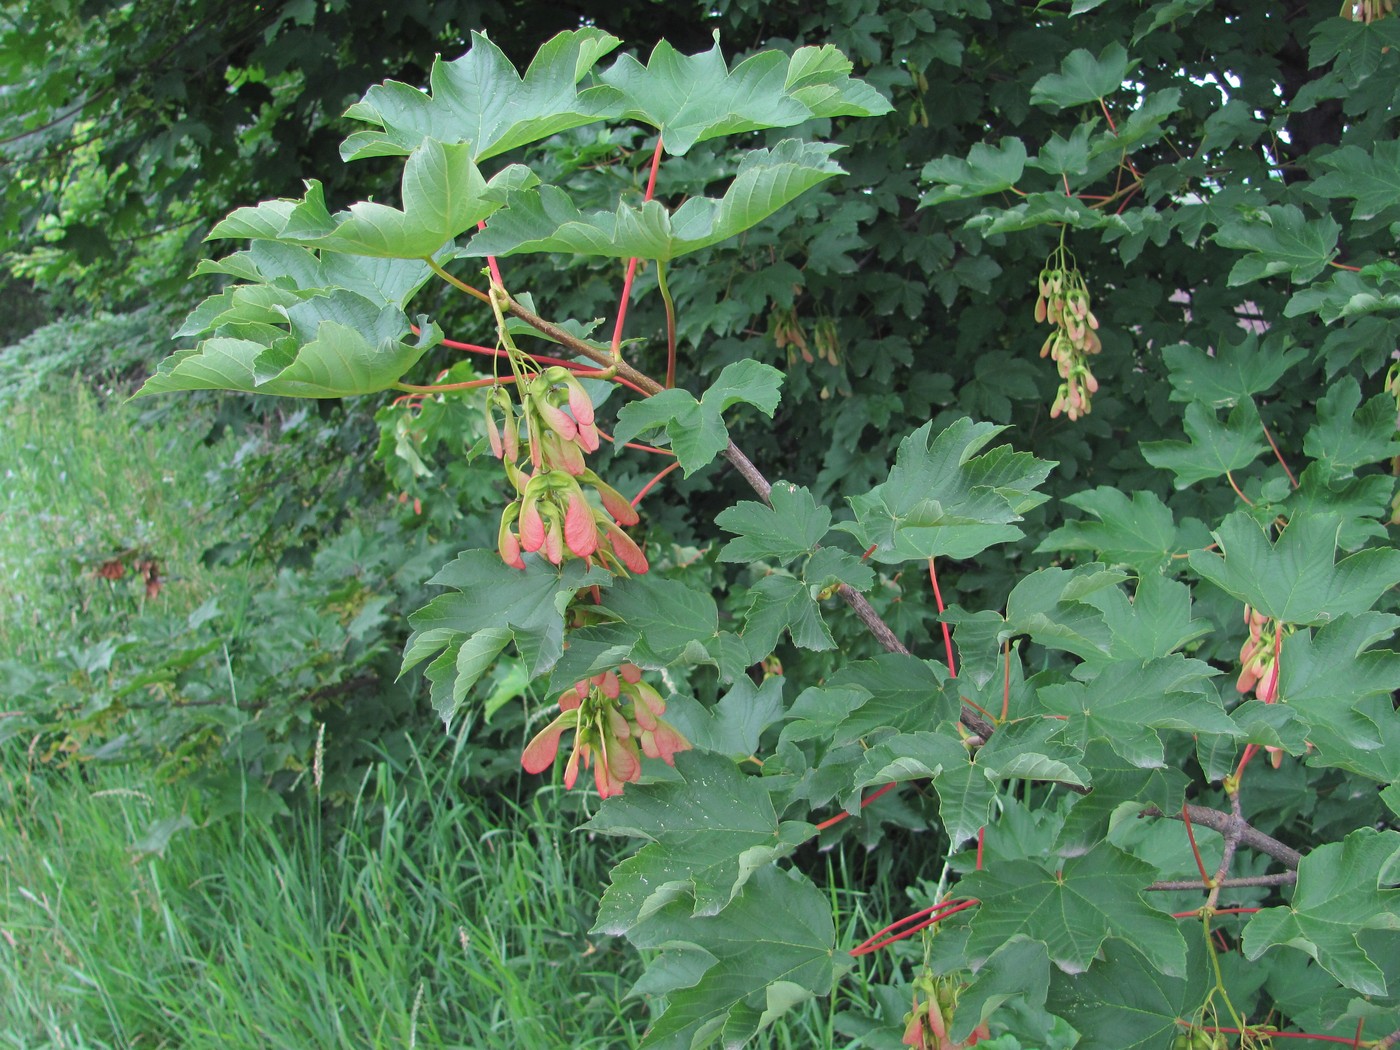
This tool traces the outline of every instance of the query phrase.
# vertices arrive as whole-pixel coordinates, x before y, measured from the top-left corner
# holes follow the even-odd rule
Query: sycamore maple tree
[[[424,666],[433,705],[450,722],[480,706],[493,667],[519,666],[543,702],[520,746],[528,772],[559,766],[566,785],[602,796],[588,829],[642,842],[611,874],[594,930],[628,938],[650,961],[634,992],[655,1004],[646,1047],[740,1046],[871,958],[892,959],[879,994],[842,1015],[853,1045],[955,1048],[1007,1031],[1036,1046],[1061,1018],[1087,1047],[1254,1046],[1293,1036],[1383,1048],[1400,1043],[1400,725],[1394,601],[1400,554],[1390,543],[1396,437],[1397,143],[1378,134],[1399,82],[1390,12],[1366,3],[1309,25],[1315,78],[1289,101],[1299,112],[1341,101],[1346,134],[1307,153],[1234,71],[1171,59],[1156,73],[1138,58],[1206,5],[1169,0],[1146,8],[1127,47],[1064,48],[1021,97],[998,99],[1008,133],[903,170],[910,222],[932,213],[963,232],[956,259],[1025,319],[1024,365],[999,347],[975,382],[1023,399],[1025,367],[1044,368],[1052,394],[1036,410],[1056,427],[1044,443],[968,412],[941,412],[858,455],[856,437],[891,418],[851,376],[914,390],[921,381],[874,318],[839,319],[840,291],[804,320],[772,231],[848,171],[836,129],[871,123],[896,108],[831,45],[759,51],[735,63],[658,44],[645,64],[593,27],[553,37],[521,74],[484,35],[419,86],[384,82],[352,106],[344,159],[403,163],[397,197],[334,209],[313,179],[302,196],[235,210],[210,235],[251,244],[198,270],[225,280],[179,333],[196,341],[167,360],[141,393],[213,388],[317,399],[399,392],[381,422],[404,463],[450,405],[458,454],[495,467],[500,516],[433,580],[445,591],[414,615],[403,666]],[[889,825],[924,859],[906,916],[873,917],[863,943],[836,931],[830,894],[813,881],[811,846],[858,834],[876,850]],[[768,257],[729,272],[772,301],[767,331],[685,321],[705,301],[707,275],[682,276],[752,236]],[[1175,250],[1225,260],[1225,279],[1158,288],[1155,315],[1105,309],[1130,286],[1133,260]],[[649,499],[727,469],[751,488],[680,542],[675,524],[647,531]],[[556,287],[571,272],[618,277],[610,323],[552,310]],[[929,124],[927,63],[957,59],[945,43],[909,56],[909,127]],[[735,440],[787,428],[800,435],[779,479]],[[479,342],[449,339],[431,307],[443,287],[474,309]],[[1089,472],[1081,435],[1116,466],[1103,483],[1064,492],[1055,473]],[[837,443],[818,473],[800,443],[821,414]],[[657,305],[655,338],[629,337],[628,307],[643,293]],[[649,459],[653,476],[632,493],[633,464]],[[1281,399],[1284,384],[1310,384],[1316,394]]]

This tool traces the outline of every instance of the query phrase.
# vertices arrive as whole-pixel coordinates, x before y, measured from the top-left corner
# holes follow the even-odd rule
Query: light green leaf
[[[780,675],[769,676],[758,687],[745,675],[739,675],[731,688],[711,709],[686,696],[673,696],[667,700],[666,718],[698,749],[717,753],[737,761],[757,754],[763,732],[781,720],[785,713],[782,694],[786,679]]]
[[[1048,498],[1035,491],[1055,465],[1004,445],[977,455],[1004,428],[963,417],[934,437],[930,422],[901,442],[888,480],[861,496],[847,497],[857,520],[835,526],[854,535],[863,548],[876,547],[870,557],[885,564],[941,556],[963,559],[973,557],[991,546],[1019,538],[1024,534],[1014,525],[1024,512]]]
[[[496,256],[542,252],[627,258],[634,257],[664,261],[728,240],[757,224],[807,190],[843,170],[829,157],[839,147],[785,139],[772,150],[754,149],[741,161],[737,174],[722,198],[693,196],[671,213],[655,199],[637,207],[620,202],[615,212],[581,213],[564,191],[550,185],[509,195],[508,204],[468,245],[467,255]]]
[[[1297,886],[1290,906],[1267,908],[1255,914],[1243,931],[1243,947],[1246,958],[1254,961],[1274,946],[1290,947],[1307,953],[1345,986],[1367,996],[1389,995],[1384,974],[1358,943],[1358,932],[1368,929],[1400,930],[1400,890],[1391,888],[1400,876],[1400,832],[1363,828],[1348,834],[1343,842],[1326,843],[1306,854],[1299,865]]]
[[[599,59],[617,47],[619,39],[592,27],[557,34],[541,47],[523,78],[496,45],[481,33],[472,32],[470,51],[452,62],[435,59],[430,74],[430,92],[394,80],[372,87],[344,116],[378,126],[349,136],[340,149],[344,160],[409,154],[427,139],[468,146],[471,158],[477,162],[615,113],[620,96],[612,87],[594,86],[579,92],[577,85]]]
[[[664,391],[645,400],[631,402],[619,411],[613,438],[618,444],[624,443],[650,430],[664,429],[687,477],[710,462],[728,445],[729,437],[720,413],[740,401],[750,403],[770,417],[777,406],[783,374],[771,366],[750,360],[728,364],[699,402],[688,392],[677,388]]]
[[[925,194],[918,206],[922,208],[950,201],[970,199],[1010,189],[1021,179],[1028,156],[1024,145],[1019,138],[1003,138],[998,148],[982,143],[973,145],[966,160],[953,157],[941,157],[930,161],[924,166],[921,176],[924,180],[941,185]]]
[[[1013,938],[996,950],[977,970],[970,984],[959,993],[957,1005],[948,1034],[951,1041],[961,1043],[966,1042],[975,1028],[990,1018],[1000,1007],[1009,1002],[1021,1002],[1033,1008],[1043,1007],[1049,987],[1050,967],[1047,952],[1043,943],[1025,938]]]
[[[1031,102],[1035,104],[1065,108],[1105,98],[1119,91],[1129,71],[1137,65],[1136,60],[1130,61],[1126,49],[1117,42],[1107,45],[1097,59],[1087,50],[1075,49],[1062,61],[1060,73],[1044,75],[1031,89]]]
[[[1135,939],[1109,939],[1103,946],[1102,957],[1091,966],[1087,974],[1052,972],[1047,1007],[1070,1022],[1081,1035],[1076,1050],[1163,1050],[1182,1029],[1178,1019],[1189,1018],[1205,997],[1209,968],[1197,936],[1187,940],[1190,963],[1186,977],[1164,973],[1136,948]]]
[[[711,51],[685,56],[663,40],[654,49],[646,66],[625,53],[600,79],[621,93],[620,118],[640,121],[660,130],[667,152],[683,156],[696,143],[717,137],[770,128],[791,127],[817,116],[877,115],[890,111],[890,104],[870,87],[848,77],[852,65],[832,47],[799,49],[791,58],[776,51],[759,52],[729,71],[716,41]]]

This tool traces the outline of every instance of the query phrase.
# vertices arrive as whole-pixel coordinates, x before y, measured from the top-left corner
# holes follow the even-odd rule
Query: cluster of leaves
[[[855,2],[767,27],[791,41],[829,35],[870,67],[864,84],[830,45],[761,52],[735,63],[658,44],[645,66],[593,28],[554,37],[521,76],[487,39],[430,72],[430,91],[388,82],[363,96],[345,157],[405,157],[400,199],[330,211],[322,188],[234,212],[215,232],[254,245],[206,268],[239,281],[205,301],[184,329],[201,341],[168,361],[144,392],[213,387],[323,398],[401,388],[423,405],[478,398],[494,377],[423,386],[404,379],[444,337],[431,315],[408,310],[433,275],[505,310],[480,325],[503,345],[530,330],[579,368],[649,395],[618,410],[609,478],[623,488],[639,436],[675,458],[679,505],[655,514],[649,574],[618,578],[586,559],[507,566],[484,535],[434,579],[448,590],[414,615],[405,664],[426,660],[433,704],[449,721],[480,706],[490,665],[508,650],[548,697],[626,663],[662,677],[667,719],[694,746],[604,801],[588,828],[646,842],[613,872],[595,928],[656,953],[634,992],[659,1004],[646,1046],[741,1045],[806,998],[831,994],[862,948],[838,943],[829,898],[806,873],[804,845],[903,826],[935,879],[908,888],[926,921],[922,946],[881,941],[900,961],[888,1000],[847,1021],[864,1046],[896,1046],[911,1030],[908,987],[945,989],[944,1046],[971,1040],[985,1025],[1036,1041],[1062,1018],[1088,1047],[1165,1045],[1175,1035],[1230,1032],[1250,1046],[1278,1028],[1390,1047],[1400,992],[1396,889],[1400,659],[1391,649],[1400,556],[1390,542],[1396,402],[1379,380],[1396,340],[1394,142],[1383,136],[1400,79],[1391,18],[1355,22],[1321,9],[1247,10],[1180,0],[1077,2],[1068,15],[953,1],[870,12]],[[1051,420],[1032,335],[1039,274],[1052,242],[1069,240],[1100,325],[1093,415]],[[1267,696],[1243,701],[1234,687],[1249,608],[1279,625],[1278,676]],[[787,368],[763,318],[771,310],[789,341],[810,297],[831,354]],[[623,319],[638,258],[650,262],[659,304],[632,317],[656,338],[624,348]],[[628,260],[621,302],[603,306],[601,259]],[[612,345],[590,341],[587,319],[614,310]],[[625,162],[651,155],[659,196]],[[720,3],[716,13],[741,23],[760,7]],[[1263,747],[1282,756],[1277,770],[1249,761]],[[489,294],[472,284],[488,258]],[[735,503],[730,481],[759,496]]]

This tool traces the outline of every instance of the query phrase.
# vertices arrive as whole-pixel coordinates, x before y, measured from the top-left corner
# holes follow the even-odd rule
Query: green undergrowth
[[[577,835],[549,792],[520,809],[471,797],[448,745],[404,763],[386,760],[371,768],[339,823],[323,822],[314,803],[279,821],[226,820],[174,834],[157,854],[132,848],[154,816],[180,819],[182,794],[132,770],[68,771],[31,766],[11,741],[0,789],[0,1000],[12,1005],[0,1025],[0,1045],[19,1047],[351,1047],[378,1046],[622,1047],[636,1044],[647,1008],[622,997],[638,970],[623,944],[586,934],[614,850]]]

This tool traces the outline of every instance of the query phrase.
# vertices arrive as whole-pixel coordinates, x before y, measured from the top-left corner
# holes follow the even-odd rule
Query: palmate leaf
[[[613,868],[593,932],[623,935],[660,908],[685,897],[692,915],[715,915],[728,906],[754,871],[789,853],[816,832],[810,824],[798,821],[780,821],[761,778],[743,775],[729,759],[697,750],[676,755],[677,780],[628,786],[623,794],[605,801],[596,816],[583,827],[612,836],[632,836],[650,839],[635,855]]]
[[[1160,972],[1131,942],[1112,939],[1103,944],[1102,956],[1085,975],[1052,972],[1047,1007],[1066,1020],[1080,1033],[1079,1050],[1157,1050],[1170,1045],[1172,1037],[1185,1031],[1179,1020],[1189,1020],[1206,995],[1208,966],[1198,937],[1189,938],[1190,964],[1187,977]]]
[[[835,642],[823,619],[820,608],[805,583],[791,576],[775,573],[764,577],[750,589],[748,604],[743,616],[745,624],[742,636],[751,656],[757,661],[774,651],[783,631],[788,632],[794,645],[816,651],[835,649]]]
[[[1328,843],[1309,852],[1299,864],[1297,885],[1290,906],[1265,909],[1255,914],[1243,931],[1244,955],[1254,961],[1274,946],[1292,947],[1308,954],[1344,985],[1365,995],[1382,996],[1389,994],[1383,972],[1361,947],[1357,935],[1367,929],[1400,930],[1400,889],[1387,888],[1400,880],[1400,831],[1363,828],[1348,834],[1342,843]]]
[[[831,45],[799,48],[790,58],[778,51],[762,51],[729,70],[721,53],[717,34],[713,49],[687,57],[664,41],[655,46],[646,66],[625,53],[600,78],[621,94],[618,116],[658,128],[667,152],[682,156],[696,143],[717,137],[769,128],[792,127],[815,117],[870,116],[889,112],[892,106],[870,86],[850,78],[852,63]]]
[[[967,952],[973,960],[985,959],[1011,938],[1021,935],[1045,944],[1052,962],[1067,974],[1084,974],[1109,936],[1131,941],[1160,972],[1178,977],[1185,974],[1186,945],[1173,918],[1147,903],[1141,892],[1156,876],[1156,868],[1102,841],[1083,855],[1016,860],[998,859],[983,869],[963,876],[958,893],[981,901],[973,918]]]
[[[1027,150],[1019,138],[1003,138],[998,148],[982,143],[973,145],[966,160],[953,157],[936,158],[925,165],[921,174],[923,179],[940,185],[920,199],[919,207],[933,206],[944,202],[969,199],[1010,189],[1022,176],[1027,160]]]
[[[1217,692],[1205,683],[1219,672],[1206,663],[1175,655],[1135,663],[1126,659],[1113,662],[1088,682],[1049,686],[1039,691],[1039,698],[1049,712],[1067,717],[1060,736],[1083,749],[1092,740],[1104,740],[1129,763],[1145,768],[1165,766],[1163,747],[1157,729],[1173,729],[1188,733],[1209,733],[1236,736],[1240,731],[1221,706]]]
[[[838,147],[789,139],[771,149],[755,149],[744,157],[730,186],[721,198],[691,197],[672,212],[655,199],[636,207],[620,202],[615,212],[580,212],[564,190],[549,185],[510,194],[506,209],[496,214],[486,229],[472,238],[465,253],[474,256],[500,256],[543,252],[667,261],[730,239],[758,223],[809,189],[844,170],[830,158]]]
[[[1189,441],[1168,441],[1142,442],[1140,446],[1143,456],[1151,465],[1172,471],[1176,475],[1175,486],[1180,489],[1200,481],[1218,477],[1249,465],[1267,449],[1260,418],[1252,399],[1243,399],[1233,410],[1223,425],[1213,411],[1200,401],[1192,401],[1184,412],[1184,427]]]
[[[620,445],[650,430],[664,430],[686,476],[712,461],[728,444],[728,432],[721,413],[741,401],[753,405],[770,418],[778,405],[783,374],[771,366],[752,360],[744,360],[727,365],[699,401],[686,391],[678,388],[667,390],[641,401],[631,402],[619,411],[613,438]]]
[[[1395,399],[1388,394],[1379,394],[1362,405],[1360,385],[1353,377],[1345,376],[1334,382],[1317,404],[1318,418],[1305,437],[1304,452],[1313,458],[1330,479],[1345,479],[1353,476],[1355,468],[1389,459],[1400,452],[1400,442],[1394,441],[1396,430]]]
[[[1368,696],[1389,695],[1400,688],[1400,655],[1388,649],[1371,649],[1374,644],[1393,639],[1400,617],[1374,612],[1340,618],[1319,628],[1314,634],[1304,630],[1287,635],[1282,649],[1280,683],[1283,701],[1311,728],[1309,736],[1319,752],[1311,761],[1320,765],[1332,765],[1356,750],[1375,750],[1384,745],[1379,726],[1365,714],[1359,702]]]
[[[349,135],[340,149],[344,160],[409,154],[426,139],[469,146],[469,156],[477,162],[568,129],[591,123],[615,112],[620,96],[614,88],[595,86],[579,91],[577,85],[602,57],[618,47],[619,39],[592,27],[557,34],[542,46],[522,78],[497,46],[481,33],[473,32],[470,51],[452,62],[433,61],[428,94],[405,83],[389,81],[371,88],[344,116],[378,126]]]
[[[1221,226],[1214,239],[1224,247],[1244,250],[1249,252],[1233,266],[1227,282],[1231,287],[1278,274],[1286,274],[1295,284],[1311,280],[1337,255],[1337,243],[1341,228],[1329,215],[1309,220],[1296,205],[1267,206],[1232,219]]]
[[[789,1009],[814,995],[828,995],[835,979],[850,966],[849,956],[835,948],[835,930],[828,898],[804,876],[766,866],[755,872],[734,901],[715,917],[692,917],[688,899],[669,903],[632,931],[628,939],[639,948],[661,951],[632,994],[665,994],[667,1007],[643,1037],[642,1050],[688,1050],[713,1044],[739,1048]]]
[[[408,618],[413,630],[406,644],[403,665],[405,671],[441,650],[428,670],[433,704],[445,721],[453,719],[469,690],[508,641],[513,641],[532,679],[549,671],[563,650],[564,610],[580,587],[610,584],[612,576],[601,570],[588,568],[581,562],[569,561],[560,569],[533,555],[527,558],[524,572],[505,565],[493,551],[467,550],[428,581],[432,585],[454,587],[454,592],[440,595]]]
[[[708,708],[688,696],[674,695],[668,699],[665,716],[698,750],[714,752],[737,762],[757,753],[762,734],[784,717],[783,689],[786,679],[780,675],[769,676],[757,687],[747,675],[740,675],[718,703]]]
[[[228,275],[251,283],[296,290],[301,296],[338,289],[351,291],[379,305],[404,307],[418,289],[432,277],[432,270],[423,259],[376,258],[328,252],[322,255],[310,248],[258,238],[246,249],[217,260],[204,260],[196,268],[195,275],[213,274]],[[217,321],[196,326],[195,319],[204,308],[202,303],[177,335],[199,335],[215,326]]]
[[[285,396],[330,398],[360,395],[389,389],[443,336],[436,324],[419,317],[419,334],[414,337],[407,317],[397,307],[383,306],[349,291],[336,291],[283,305],[260,307],[246,299],[234,309],[243,322],[224,322],[236,331],[240,324],[251,324],[252,311],[265,308],[266,316],[286,322],[287,330],[268,322],[255,326],[259,339],[218,336],[204,340],[193,350],[178,351],[165,360],[134,396],[185,390],[215,389]]]
[[[737,535],[720,550],[719,559],[726,562],[743,562],[770,560],[785,564],[809,552],[823,539],[830,527],[831,513],[826,506],[818,506],[807,488],[780,481],[773,484],[770,496],[771,506],[753,501],[742,501],[716,515],[715,523],[724,530]]]
[[[1400,202],[1400,141],[1392,139],[1376,142],[1370,154],[1355,145],[1341,147],[1319,157],[1319,165],[1332,170],[1311,182],[1309,190],[1330,198],[1349,198],[1355,201],[1352,214],[1352,220],[1368,219]]]
[[[874,730],[887,727],[910,732],[927,729],[957,719],[959,710],[954,682],[940,664],[903,654],[883,654],[872,659],[846,664],[822,685],[804,689],[788,712],[790,721],[781,738],[795,741],[828,737],[834,747],[855,741]]]
[[[272,239],[288,243],[360,255],[405,259],[430,257],[455,237],[480,223],[501,207],[510,191],[520,191],[538,181],[529,170],[519,165],[508,166],[487,182],[474,164],[469,146],[425,140],[409,154],[402,178],[402,210],[372,202],[359,202],[334,215],[328,211],[320,181],[309,179],[305,196],[299,201],[282,199],[236,210],[210,231],[209,239],[230,238]]]
[[[884,564],[946,556],[959,560],[973,557],[994,544],[1012,541],[1024,535],[1013,523],[1021,520],[1021,514],[1049,498],[1035,491],[1055,465],[1002,445],[978,456],[978,452],[1005,428],[963,417],[934,437],[929,422],[901,442],[887,481],[861,496],[847,497],[857,520],[835,526],[854,535],[862,547],[875,547],[870,557]]]
[[[1287,348],[1279,338],[1261,338],[1250,332],[1237,343],[1221,342],[1211,354],[1187,344],[1170,345],[1161,352],[1168,369],[1172,390],[1170,401],[1202,402],[1213,409],[1235,406],[1253,395],[1268,392],[1287,370],[1308,356],[1307,350],[1300,347]]]
[[[1400,582],[1400,551],[1390,548],[1365,550],[1334,563],[1340,522],[1329,515],[1295,515],[1276,543],[1271,544],[1262,527],[1243,511],[1230,514],[1213,534],[1223,552],[1192,551],[1188,563],[1201,576],[1263,614],[1290,624],[1323,624],[1342,615],[1366,612],[1387,589]]]
[[[1063,60],[1060,72],[1043,76],[1031,89],[1031,103],[1065,108],[1105,98],[1119,91],[1128,73],[1137,63],[1130,59],[1124,47],[1118,43],[1111,43],[1095,58],[1088,50],[1076,49]]]
[[[1091,518],[1068,522],[1048,535],[1037,548],[1037,552],[1085,550],[1098,552],[1102,561],[1115,565],[1126,565],[1144,574],[1160,570],[1183,545],[1171,512],[1154,493],[1142,491],[1134,493],[1131,499],[1120,490],[1106,486],[1066,497],[1065,502],[1089,514]]]

